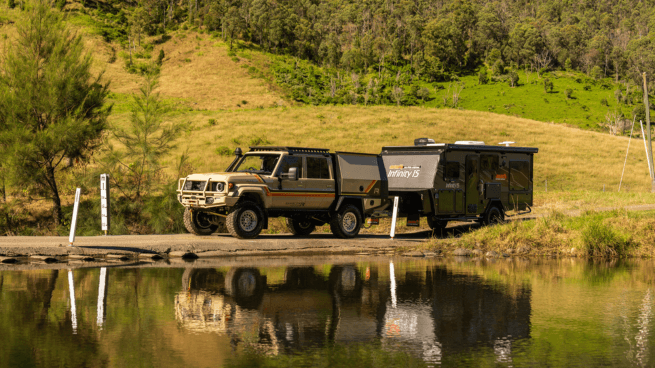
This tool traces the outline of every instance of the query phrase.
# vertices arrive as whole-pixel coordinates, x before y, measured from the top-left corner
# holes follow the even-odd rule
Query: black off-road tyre
[[[259,271],[254,268],[232,268],[225,276],[225,290],[226,294],[233,298],[236,303],[242,308],[251,309],[258,309],[262,300],[266,283],[265,278],[261,276]]]
[[[212,224],[209,220],[209,216],[201,211],[192,211],[188,208],[185,208],[183,217],[185,228],[191,233],[195,235],[203,236],[210,235],[217,230],[219,226]]]
[[[429,226],[433,231],[434,234],[440,235],[442,236],[447,226],[448,222],[447,220],[436,219],[430,216],[427,217],[427,222]]]
[[[262,231],[264,220],[262,211],[258,204],[250,201],[245,201],[240,203],[239,203],[231,210],[226,219],[226,226],[229,233],[233,236],[240,239],[249,239],[256,238]]]
[[[504,212],[499,208],[496,206],[494,206],[489,208],[489,209],[485,214],[483,220],[483,224],[488,226],[500,223],[502,223],[505,221],[504,216]]]
[[[225,234],[229,233],[226,224],[226,218],[221,217],[217,226],[217,230],[214,232],[217,233]]]
[[[310,234],[314,231],[316,227],[309,218],[302,217],[292,218],[286,217],[286,225],[289,231],[295,236],[306,236]]]
[[[358,235],[362,225],[362,216],[358,208],[351,203],[340,208],[330,221],[330,227],[333,234],[340,238],[353,238]]]

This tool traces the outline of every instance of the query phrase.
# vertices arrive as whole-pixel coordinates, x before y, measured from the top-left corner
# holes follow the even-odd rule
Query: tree
[[[148,76],[138,93],[133,96],[130,122],[126,129],[116,127],[112,127],[114,138],[125,148],[121,150],[115,149],[113,145],[108,145],[105,156],[102,160],[101,165],[110,172],[113,185],[126,197],[133,201],[139,201],[144,194],[148,194],[153,186],[158,183],[162,173],[161,158],[170,152],[176,146],[174,142],[183,128],[183,124],[169,124],[164,121],[168,110],[161,100],[158,93],[153,92],[157,85],[156,77]]]
[[[56,227],[61,224],[62,214],[57,177],[60,164],[68,159],[85,161],[89,155],[101,142],[101,136],[112,106],[105,106],[108,93],[108,83],[103,85],[101,81],[102,75],[93,76],[90,71],[92,63],[91,55],[84,52],[83,38],[67,28],[59,11],[53,10],[50,3],[44,0],[37,0],[28,7],[24,19],[17,23],[17,40],[9,46],[6,56],[0,65],[0,99],[0,148],[6,151],[8,159],[7,165],[13,179],[22,186],[32,184],[42,187],[51,196],[53,203],[53,216]]]

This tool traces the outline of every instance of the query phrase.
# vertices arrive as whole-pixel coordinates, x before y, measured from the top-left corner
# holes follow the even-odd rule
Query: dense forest
[[[398,0],[154,0],[128,1],[110,0],[106,3],[86,1],[85,6],[98,8],[97,14],[105,14],[106,36],[119,38],[127,48],[139,41],[144,34],[155,35],[180,27],[189,27],[217,33],[231,44],[237,40],[249,41],[273,53],[292,55],[324,66],[369,73],[378,72],[385,66],[408,67],[413,75],[427,81],[449,80],[452,76],[470,73],[485,63],[494,73],[504,74],[507,68],[529,68],[537,71],[550,68],[579,70],[595,78],[605,77],[638,79],[642,72],[655,73],[655,57],[653,40],[655,36],[655,2],[650,0],[584,0],[578,1],[528,0]],[[13,4],[20,0],[7,0]]]

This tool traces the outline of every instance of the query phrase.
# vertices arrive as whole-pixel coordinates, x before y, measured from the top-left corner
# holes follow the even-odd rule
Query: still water
[[[401,258],[342,258],[348,263],[310,259],[300,263],[260,260],[231,267],[220,261],[141,268],[137,266],[48,270],[0,271],[0,367],[45,366],[177,366],[206,367],[229,366],[347,366],[548,367],[655,366],[653,260],[606,261],[517,259],[501,260],[409,260]]]

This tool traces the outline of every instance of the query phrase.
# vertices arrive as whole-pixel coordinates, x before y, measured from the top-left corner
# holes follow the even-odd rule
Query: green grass
[[[569,217],[559,211],[535,220],[515,221],[499,225],[475,229],[450,242],[449,247],[477,248],[485,251],[492,250],[511,253],[522,248],[534,255],[570,255],[600,257],[655,256],[655,211],[632,212],[623,210],[615,210],[602,212],[587,211],[580,216]],[[438,249],[444,246],[443,241],[434,239],[420,248]]]
[[[460,81],[465,85],[461,93],[458,108],[469,110],[493,112],[541,121],[569,124],[585,129],[604,130],[599,124],[604,122],[607,112],[617,110],[623,112],[625,116],[631,117],[633,106],[618,104],[614,96],[614,91],[625,86],[615,84],[612,80],[608,78],[598,81],[588,78],[583,73],[563,72],[554,72],[545,75],[554,83],[554,91],[546,93],[543,86],[543,77],[539,78],[536,73],[528,73],[528,79],[525,72],[521,72],[518,87],[511,87],[504,81],[493,82],[483,85],[479,85],[477,75],[461,77]],[[436,99],[425,104],[431,107],[443,107],[443,98],[446,94],[449,83],[438,83],[443,88],[430,96]],[[567,99],[565,89],[572,89],[572,99]],[[608,102],[608,107],[600,103],[604,98]],[[451,97],[448,104],[452,103]]]

